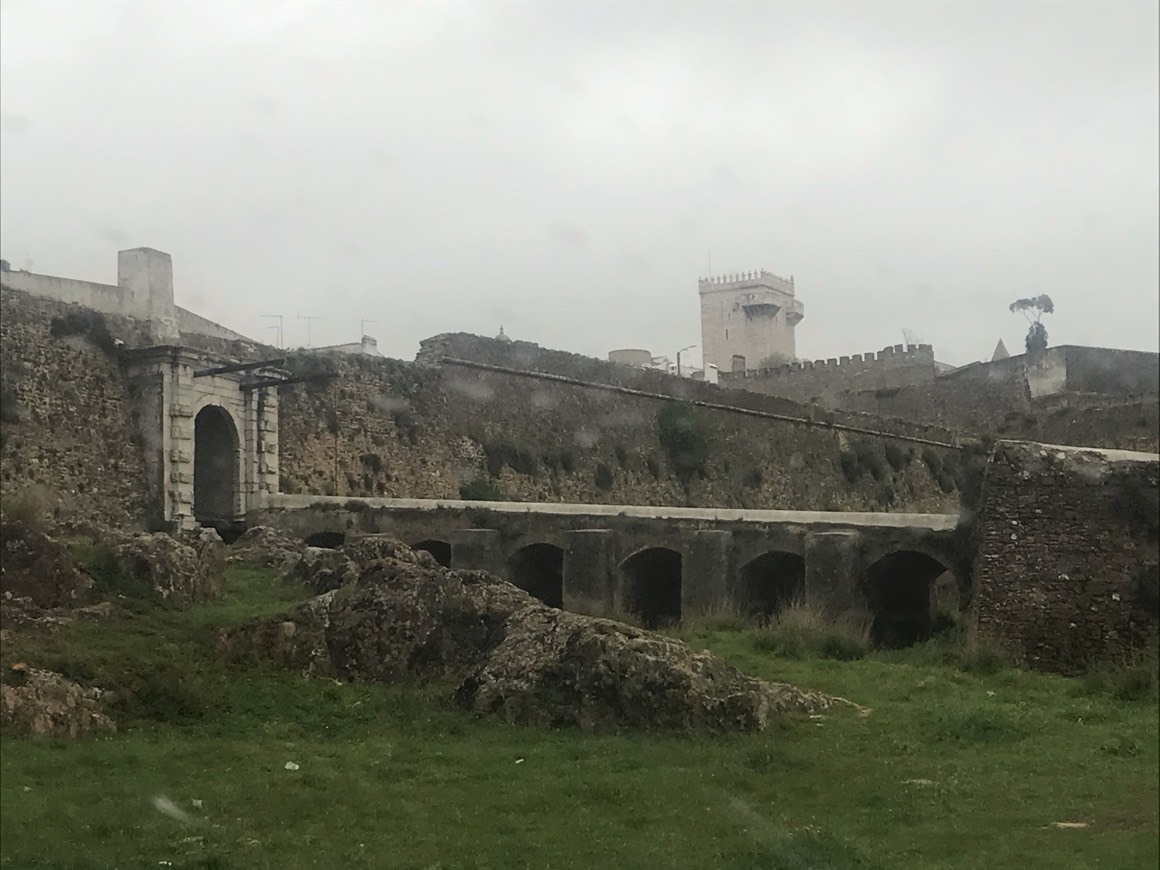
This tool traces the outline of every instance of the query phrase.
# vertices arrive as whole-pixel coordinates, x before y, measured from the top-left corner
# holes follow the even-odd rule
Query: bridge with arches
[[[689,614],[739,611],[760,619],[770,617],[797,599],[832,610],[861,612],[873,617],[875,639],[886,644],[907,644],[930,634],[936,585],[952,589],[957,607],[966,591],[971,557],[954,515],[928,514],[764,511],[702,508],[337,497],[272,494],[248,514],[248,523],[271,525],[324,547],[365,535],[384,534],[431,553],[438,562],[450,568],[488,570],[508,579],[552,606],[595,614],[633,613],[651,628],[672,623]]]

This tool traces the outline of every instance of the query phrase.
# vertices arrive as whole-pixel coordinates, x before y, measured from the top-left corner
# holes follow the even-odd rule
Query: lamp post
[[[681,355],[684,351],[698,347],[694,344],[678,350],[676,355],[677,373],[678,378],[682,376]]]

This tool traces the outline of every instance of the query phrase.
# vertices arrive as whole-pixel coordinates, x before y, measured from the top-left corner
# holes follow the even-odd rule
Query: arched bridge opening
[[[681,616],[682,555],[677,551],[660,546],[642,550],[628,557],[620,566],[621,577],[622,601],[626,610],[638,617],[646,628],[654,629],[679,623]]]
[[[805,565],[802,557],[796,554],[778,551],[769,551],[751,560],[740,569],[738,577],[743,606],[749,615],[765,622],[775,616],[792,602],[804,596]]]
[[[434,539],[426,539],[411,545],[411,549],[417,551],[424,551],[430,554],[438,564],[446,568],[451,567],[451,554],[452,548],[450,543],[445,541]]]
[[[524,547],[516,551],[510,559],[510,581],[519,587],[551,607],[563,608],[563,573],[564,551],[560,547],[545,543],[536,543]]]
[[[940,561],[927,554],[911,550],[904,550],[887,554],[869,566],[866,572],[863,590],[873,617],[871,632],[873,642],[877,645],[890,648],[905,647],[928,640],[934,630],[935,580],[947,572],[947,567]]]
[[[230,526],[238,521],[239,494],[239,439],[237,430],[229,413],[220,406],[208,405],[200,410],[194,419],[194,515],[199,524],[215,526]]]
[[[311,534],[305,538],[306,545],[312,547],[336,549],[342,546],[345,542],[346,536],[344,532],[328,531],[322,531]]]

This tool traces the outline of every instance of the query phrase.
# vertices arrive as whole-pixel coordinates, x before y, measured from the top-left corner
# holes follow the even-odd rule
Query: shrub
[[[922,460],[928,468],[933,476],[937,477],[942,469],[942,458],[939,454],[936,449],[930,446],[926,446],[922,449],[921,456]]]
[[[688,403],[670,402],[664,405],[657,418],[659,440],[667,455],[670,464],[681,481],[686,487],[696,476],[705,476],[705,466],[709,451],[709,440],[702,417],[694,406]]]
[[[744,487],[751,489],[760,489],[763,483],[763,473],[761,468],[755,467],[748,470],[744,475],[742,481]]]
[[[461,500],[498,501],[505,501],[509,499],[506,494],[496,481],[489,478],[478,478],[459,486],[459,492]]]
[[[7,520],[20,522],[36,531],[47,531],[52,514],[51,495],[44,487],[33,485],[12,495],[5,495],[0,504],[4,516]]]
[[[807,604],[800,598],[791,602],[776,615],[766,628],[754,633],[753,641],[755,648],[787,658],[802,658],[808,655],[846,661],[860,659],[868,653],[871,647],[871,620],[852,614],[832,614],[821,608]]]
[[[842,472],[848,483],[854,484],[861,478],[863,471],[861,466],[855,454],[849,451],[844,450],[840,455],[839,461]]]
[[[8,384],[0,383],[0,423],[9,424],[18,424],[20,421],[20,412],[16,395],[13,389]]]
[[[382,469],[382,460],[377,454],[371,453],[364,453],[360,458],[362,465],[375,474],[379,473]]]
[[[494,477],[498,476],[506,465],[518,473],[534,478],[538,471],[538,464],[536,458],[529,452],[506,441],[483,444],[489,474]]]
[[[884,454],[887,462],[893,470],[900,471],[904,469],[908,466],[911,459],[911,454],[910,450],[893,441],[886,441],[884,448]]]
[[[985,643],[976,643],[968,648],[963,654],[960,668],[963,672],[983,676],[992,676],[1010,667],[1012,663],[1009,654],[999,646]]]
[[[84,338],[106,353],[111,354],[116,353],[116,343],[108,328],[106,319],[98,312],[83,308],[53,317],[50,324],[50,334],[55,338],[63,338],[75,336]]]
[[[661,471],[659,463],[655,457],[650,454],[646,459],[646,467],[649,472],[654,478],[659,479],[661,475]]]
[[[614,448],[615,455],[621,468],[625,468],[627,465],[628,454],[626,449],[620,445],[616,445]]]
[[[877,481],[881,481],[887,474],[887,467],[881,455],[874,445],[868,442],[860,442],[854,446],[854,451],[858,464]]]
[[[594,477],[594,482],[597,488],[606,491],[612,489],[614,485],[614,476],[612,470],[606,465],[601,463],[596,466]]]

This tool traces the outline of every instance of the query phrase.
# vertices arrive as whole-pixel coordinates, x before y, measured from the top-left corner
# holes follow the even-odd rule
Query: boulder
[[[178,607],[211,599],[217,595],[221,583],[220,565],[211,558],[203,558],[194,547],[181,543],[163,532],[130,534],[112,545],[121,572],[142,587],[149,587],[166,603]]]
[[[230,546],[228,552],[228,561],[258,564],[273,568],[280,572],[287,572],[297,564],[306,548],[305,543],[268,526],[256,526],[249,529]]]
[[[301,583],[317,595],[331,591],[356,580],[359,572],[354,562],[342,551],[329,548],[306,547],[296,563],[284,575],[284,579]]]
[[[525,608],[513,614],[507,622],[505,636],[480,667],[459,686],[455,696],[460,703],[478,713],[498,715],[508,721],[539,726],[576,726],[586,731],[610,731],[626,728],[694,733],[762,731],[774,716],[791,712],[812,712],[830,707],[836,699],[783,684],[766,682],[746,675],[707,652],[697,652],[682,642],[623,624],[541,606]]]
[[[27,667],[17,664],[10,669],[0,687],[0,730],[6,736],[29,736],[76,737],[95,732],[115,732],[116,726],[112,719],[102,711],[102,698],[105,694],[101,689],[84,687],[54,672]]]
[[[18,520],[5,520],[0,523],[0,595],[10,603],[18,600],[36,609],[74,608],[88,606],[98,601],[100,596],[91,577],[77,567],[67,549],[58,541]]]
[[[304,546],[297,560],[282,576],[286,580],[300,583],[319,595],[355,582],[363,568],[386,557],[425,568],[439,568],[438,564],[428,552],[414,551],[397,541],[381,535],[364,537],[335,549],[331,548]]]
[[[548,607],[510,583],[483,571],[452,571],[396,542],[376,538],[343,549],[361,569],[357,579],[324,593],[282,618],[256,621],[220,634],[219,649],[227,659],[271,660],[305,674],[367,682],[449,679],[458,682],[455,700],[472,711],[536,725],[573,725],[588,730],[634,729],[696,733],[761,730],[779,713],[825,709],[836,699],[751,678],[709,654],[695,651],[682,642],[610,621],[568,613]]]

